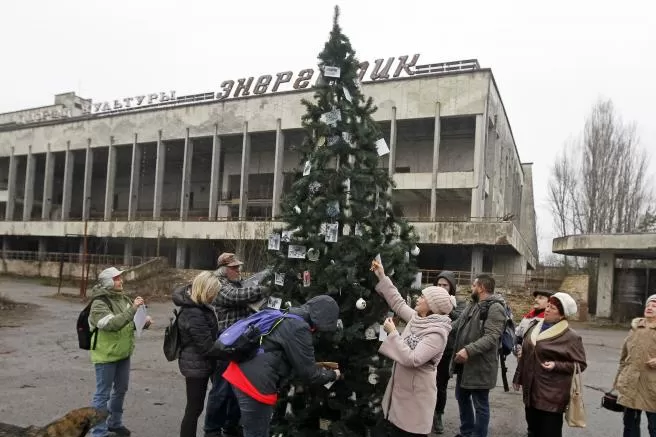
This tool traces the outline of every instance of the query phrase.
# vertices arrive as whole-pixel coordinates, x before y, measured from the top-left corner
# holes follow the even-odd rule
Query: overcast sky
[[[649,1],[551,0],[547,2],[517,1],[395,1],[342,0],[339,4],[342,11],[341,24],[361,60],[421,53],[420,63],[477,58],[481,66],[492,68],[511,124],[522,162],[534,162],[534,183],[541,257],[550,254],[552,227],[546,203],[546,187],[550,165],[563,143],[581,132],[586,114],[598,97],[612,98],[624,118],[636,121],[642,144],[656,153],[656,18]],[[0,113],[52,104],[54,94],[74,91],[80,96],[100,101],[174,89],[178,95],[216,90],[221,81],[313,66],[330,30],[334,2],[281,0],[277,1],[123,0],[101,1],[79,0],[1,0],[0,5]]]

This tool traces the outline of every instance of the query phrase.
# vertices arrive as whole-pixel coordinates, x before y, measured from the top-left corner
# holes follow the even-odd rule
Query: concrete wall
[[[142,142],[155,142],[161,129],[163,140],[182,138],[189,127],[191,136],[212,136],[218,124],[219,134],[241,134],[244,122],[249,121],[249,131],[275,131],[277,119],[281,119],[283,129],[301,129],[301,116],[306,112],[300,101],[303,97],[311,100],[313,91],[291,92],[180,107],[140,111],[110,116],[97,116],[83,121],[67,121],[53,125],[0,132],[0,155],[9,155],[13,145],[17,154],[27,153],[28,146],[32,145],[34,154],[45,152],[49,142],[53,151],[64,151],[69,140],[71,149],[84,149],[90,139],[92,147],[106,147],[113,136],[115,144],[131,144],[135,132]],[[491,72],[484,70],[460,74],[428,77],[414,77],[403,80],[363,84],[363,92],[374,99],[379,110],[373,115],[376,120],[390,120],[392,107],[397,107],[397,119],[429,118],[435,115],[435,101],[441,101],[441,116],[483,113]]]

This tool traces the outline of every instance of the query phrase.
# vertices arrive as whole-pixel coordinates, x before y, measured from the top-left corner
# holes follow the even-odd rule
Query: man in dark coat
[[[443,421],[442,421],[447,399],[447,390],[448,382],[450,378],[449,371],[451,359],[454,351],[455,335],[455,331],[451,330],[444,353],[437,367],[437,399],[433,421],[433,433],[442,434],[444,430]],[[459,317],[466,305],[465,301],[456,299],[457,284],[455,274],[451,271],[442,271],[438,276],[434,285],[444,288],[453,298],[456,302],[452,311],[449,315],[452,323]]]
[[[218,334],[222,332],[237,321],[247,317],[253,313],[250,305],[258,302],[269,294],[269,290],[265,287],[244,287],[240,279],[240,269],[243,264],[233,253],[222,253],[218,259],[218,267],[215,273],[221,284],[221,288],[214,302],[218,320]],[[208,395],[204,428],[205,437],[237,436],[240,411],[234,394],[230,386],[221,376],[230,363],[218,360],[215,373],[212,379],[212,387]]]
[[[337,330],[339,306],[331,296],[321,295],[313,298],[300,307],[290,309],[289,313],[301,318],[284,318],[274,330],[265,336],[262,344],[263,352],[257,355],[251,360],[239,363],[232,362],[222,376],[232,384],[237,396],[242,415],[242,423],[245,434],[268,436],[271,418],[279,389],[293,376],[298,378],[309,384],[324,384],[342,378],[339,369],[329,369],[319,366],[315,361],[312,332],[333,332]]]
[[[499,365],[498,350],[500,340],[506,321],[505,302],[502,296],[494,293],[495,287],[495,280],[488,275],[481,274],[476,277],[472,286],[472,299],[454,324],[451,332],[455,331],[454,354],[450,371],[457,374],[456,387],[456,398],[458,402],[460,417],[460,435],[464,437],[487,437],[490,416],[489,403],[489,390],[496,386]]]

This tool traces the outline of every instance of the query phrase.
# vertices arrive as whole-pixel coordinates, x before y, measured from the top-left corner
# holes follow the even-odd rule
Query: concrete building
[[[589,298],[590,308],[594,309],[596,316],[602,318],[612,318],[619,321],[624,321],[642,315],[647,297],[656,292],[656,233],[643,233],[641,234],[584,234],[555,238],[552,243],[552,251],[559,254],[592,258],[598,258],[598,269],[597,278],[590,278],[594,289]]]
[[[166,255],[178,267],[213,268],[217,250],[234,247],[236,241],[263,241],[276,223],[281,195],[299,175],[299,158],[293,147],[302,141],[301,118],[305,111],[300,99],[312,99],[311,82],[316,69],[301,70],[292,90],[281,91],[280,84],[291,83],[292,72],[222,82],[219,91],[178,97],[173,90],[96,104],[71,93],[56,96],[55,105],[0,115],[0,185],[0,226],[5,254],[12,250],[77,252],[85,235],[89,235],[90,252],[145,256]],[[427,269],[448,269],[477,272],[486,271],[500,275],[523,274],[536,266],[538,256],[530,163],[521,163],[506,112],[491,69],[480,68],[476,60],[417,65],[417,54],[411,62],[399,56],[395,75],[390,72],[390,63],[362,64],[363,93],[373,98],[378,110],[375,115],[392,153],[380,158],[380,166],[388,169],[395,182],[394,207],[414,224],[421,238],[420,268]],[[273,76],[276,84],[268,91]]]

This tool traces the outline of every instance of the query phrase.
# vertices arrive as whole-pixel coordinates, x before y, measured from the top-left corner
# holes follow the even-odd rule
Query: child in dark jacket
[[[335,300],[329,296],[321,295],[313,298],[299,308],[290,308],[289,313],[301,316],[302,320],[294,318],[286,318],[269,334],[265,336],[262,344],[264,352],[257,355],[251,360],[239,363],[231,362],[223,376],[232,386],[239,402],[244,437],[269,437],[269,429],[278,390],[293,374],[309,384],[324,384],[341,378],[340,371],[319,367],[315,361],[312,335],[312,331],[336,332],[339,313],[339,307]]]
[[[220,283],[218,278],[210,272],[202,272],[193,280],[192,284],[178,288],[173,293],[173,302],[181,308],[178,318],[178,326],[182,348],[179,356],[178,363],[181,374],[185,377],[187,402],[183,419],[181,424],[180,437],[196,437],[198,419],[203,410],[209,378],[213,374],[216,364],[215,354],[217,350],[215,344],[218,333],[218,320],[212,303],[220,288]]]

